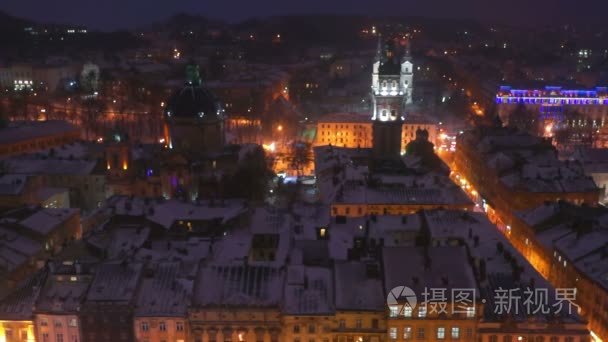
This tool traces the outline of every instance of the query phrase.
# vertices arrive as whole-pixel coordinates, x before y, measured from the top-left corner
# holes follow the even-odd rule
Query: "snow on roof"
[[[213,265],[201,266],[195,285],[193,302],[198,305],[205,306],[214,306],[219,305],[241,307],[266,307],[279,306],[282,298],[285,275],[281,268],[262,266],[252,266],[245,264],[239,265]]]
[[[427,249],[419,247],[386,247],[382,250],[384,270],[385,288],[386,294],[398,286],[407,286],[420,296],[426,288],[447,288],[446,297],[450,298],[452,289],[476,289],[477,286],[472,267],[468,260],[466,249],[459,246],[445,246],[443,247],[431,247]],[[406,259],[408,264],[403,264]]]
[[[140,317],[145,316],[165,317],[178,316],[183,317],[186,315],[192,292],[193,281],[180,278],[180,265],[177,261],[158,264],[151,272],[144,275],[140,288],[136,304],[135,315]]]
[[[565,323],[563,326],[567,330],[580,329],[582,334],[588,334],[585,324],[576,314],[576,308],[572,308],[569,314],[568,304],[564,304],[563,309],[558,312],[554,308],[557,303],[555,289],[547,282],[531,284],[522,283],[514,279],[511,275],[502,273],[489,274],[487,280],[480,290],[481,295],[485,302],[483,315],[486,322],[505,322],[505,320],[516,322],[529,322],[532,320],[540,325],[549,321],[557,319]],[[510,309],[502,312],[495,310],[503,305],[497,295],[498,291],[513,290],[516,292],[511,297],[521,296],[520,300],[511,300]],[[547,298],[540,300],[529,308],[524,305],[527,296],[525,292],[528,288],[542,291],[547,290]],[[550,310],[551,314],[543,314],[541,310],[536,313],[531,312],[537,308],[543,307]],[[579,323],[579,327],[574,327],[568,323]]]
[[[80,134],[80,129],[77,127],[65,121],[53,120],[47,121],[11,121],[8,126],[0,130],[0,144],[9,144],[37,138],[62,134],[67,133],[75,133]]]
[[[81,160],[91,158],[95,149],[101,149],[102,145],[88,142],[74,142],[65,144],[21,156],[20,158],[28,159],[44,157],[54,159],[74,159]]]
[[[3,227],[0,223],[0,269],[5,269],[10,272],[28,261],[43,250],[43,244],[33,240],[14,231]]]
[[[157,223],[166,228],[170,228],[173,223],[177,220],[195,220],[205,221],[218,220],[225,223],[246,212],[245,206],[243,200],[226,200],[223,205],[219,204],[213,206],[180,201],[176,200],[169,200],[158,204],[154,208],[154,213],[148,216],[149,220]]]
[[[165,256],[169,261],[169,259],[185,261],[189,260],[196,261],[204,259],[208,257],[210,252],[210,247],[212,243],[209,238],[191,237],[186,240],[156,240],[151,242],[151,250],[155,251]]]
[[[97,268],[95,276],[87,296],[87,302],[114,302],[122,304],[128,304],[133,300],[138,286],[140,282],[143,267],[141,263],[131,263],[124,261],[120,263],[106,263],[100,264]]]
[[[23,190],[26,184],[28,176],[25,175],[11,174],[0,175],[0,195],[19,195]]]
[[[317,176],[317,183],[323,203],[328,204],[338,203],[359,204],[389,204],[420,205],[424,204],[433,205],[474,205],[460,187],[455,184],[444,174],[431,171],[421,174],[417,174],[412,170],[396,173],[374,173],[374,183],[368,182],[369,167],[358,164],[358,159],[369,159],[369,155],[356,149],[335,148],[327,146],[315,147],[315,168]]]
[[[385,307],[385,298],[382,287],[382,282],[380,278],[368,275],[367,270],[367,265],[363,262],[350,261],[346,262],[337,262],[334,266],[334,278],[336,310],[378,311],[384,311]]]
[[[332,270],[328,268],[306,266],[300,265],[292,265],[287,267],[287,276],[285,288],[283,307],[283,311],[288,314],[296,315],[323,314],[329,314],[334,311],[333,288],[333,283]]]
[[[78,209],[72,209],[66,208],[62,209],[48,208],[41,208],[25,219],[19,222],[23,226],[41,235],[47,235],[55,229],[59,228],[64,223],[78,213]]]
[[[602,148],[581,148],[576,149],[570,158],[570,160],[577,160],[581,162],[587,170],[587,166],[600,166],[604,170],[606,170],[606,166],[608,166],[608,149]]]
[[[46,270],[42,270],[33,274],[20,284],[16,290],[0,301],[0,320],[32,320],[35,303],[45,282],[47,275]]]
[[[67,195],[69,193],[69,189],[68,188],[60,187],[48,187],[47,186],[39,188],[36,195],[39,201],[44,202],[56,195],[64,193]]]
[[[297,203],[292,207],[293,217],[293,226],[298,228],[294,230],[294,238],[297,240],[317,240],[317,228],[322,227],[329,227],[331,218],[330,215],[330,209],[328,205],[320,204],[309,204],[301,202],[303,203]]]
[[[8,164],[11,172],[18,174],[30,174],[53,175],[88,175],[92,174],[98,161],[77,160],[55,159],[31,159],[13,158],[8,160]]]
[[[576,206],[565,202],[558,202],[546,204],[517,214],[524,222],[535,230],[538,241],[549,251],[555,251],[554,257],[573,266],[580,272],[596,282],[601,286],[608,290],[608,268],[606,263],[608,252],[608,210],[603,207]]]
[[[122,225],[112,229],[96,232],[86,238],[88,244],[103,250],[107,253],[107,258],[111,260],[121,260],[125,258],[133,256],[144,244],[149,239],[151,229],[148,227],[137,225]]]
[[[36,312],[68,313],[78,313],[87,293],[91,280],[89,276],[85,276],[74,274],[73,277],[77,277],[75,281],[70,278],[73,276],[57,276],[53,275],[49,276],[36,304]]]
[[[558,212],[559,208],[556,203],[549,203],[524,211],[517,213],[517,216],[525,222],[528,226],[534,226],[544,221],[553,216]]]
[[[513,269],[511,260],[515,260],[517,264],[523,271],[520,278],[525,279],[534,278],[537,284],[545,283],[544,279],[510,243],[502,233],[481,213],[450,210],[435,210],[424,212],[432,240],[444,245],[449,245],[453,240],[464,242],[467,246],[470,254],[477,262],[484,260],[487,274],[503,273],[511,275]],[[498,251],[499,243],[502,247],[503,252]]]
[[[480,159],[484,160],[487,166],[499,175],[501,182],[506,186],[520,191],[553,193],[558,192],[590,192],[599,190],[591,177],[586,176],[580,163],[560,161],[554,147],[546,139],[515,131],[510,128],[487,127],[473,130],[459,136],[459,144],[467,146],[481,155]]]

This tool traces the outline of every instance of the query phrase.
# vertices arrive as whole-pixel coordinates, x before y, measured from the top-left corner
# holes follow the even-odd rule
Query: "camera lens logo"
[[[404,300],[408,304],[410,308],[414,309],[417,304],[417,297],[415,293],[411,288],[404,286],[397,286],[390,291],[386,298],[387,305],[391,306],[395,305],[399,305],[399,300]]]

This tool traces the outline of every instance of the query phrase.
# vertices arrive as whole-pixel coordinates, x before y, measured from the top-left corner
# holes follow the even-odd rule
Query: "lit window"
[[[437,339],[445,339],[445,327],[438,327],[437,330]]]
[[[475,316],[475,307],[467,307],[466,310],[466,317],[469,318],[474,318]]]
[[[459,327],[452,327],[451,332],[451,338],[454,339],[459,339],[460,335],[460,332]]]
[[[74,318],[73,318],[69,320],[68,325],[71,327],[77,327],[77,320]]]
[[[426,317],[427,313],[427,310],[426,305],[421,305],[423,306],[420,306],[418,313],[418,317],[422,317],[420,318]]]
[[[391,306],[390,307],[390,317],[397,317],[399,313],[399,307],[395,305]]]
[[[396,340],[397,338],[397,328],[395,327],[390,327],[389,330],[389,338],[393,340]]]
[[[403,339],[410,340],[408,339],[412,339],[413,335],[412,328],[411,326],[405,326],[403,332]]]
[[[404,316],[407,317],[412,317],[412,314],[413,310],[412,309],[409,305],[405,305],[403,310],[404,312]]]

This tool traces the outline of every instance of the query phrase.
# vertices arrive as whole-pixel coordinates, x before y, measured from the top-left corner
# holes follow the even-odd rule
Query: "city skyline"
[[[361,0],[347,1],[328,1],[314,0],[294,3],[269,0],[258,1],[254,3],[240,0],[223,3],[206,4],[193,0],[187,0],[177,3],[159,0],[146,1],[138,0],[124,2],[113,0],[99,2],[95,0],[68,1],[64,0],[49,2],[36,0],[20,1],[9,0],[0,5],[0,10],[16,16],[43,22],[82,25],[95,29],[107,31],[122,29],[132,29],[165,20],[172,15],[184,13],[235,22],[257,17],[263,18],[273,16],[307,14],[327,14],[407,17],[418,16],[434,18],[473,19],[485,24],[507,24],[512,26],[535,27],[566,24],[601,24],[603,19],[602,13],[608,12],[608,3],[600,0],[588,0],[576,3],[579,9],[590,8],[583,16],[571,17],[572,2],[561,0],[542,0],[531,3],[524,0],[515,0],[498,8],[491,2],[480,0],[466,0],[457,2],[446,0],[421,1],[409,0],[405,1],[383,0],[373,2]],[[120,7],[120,11],[115,10]]]

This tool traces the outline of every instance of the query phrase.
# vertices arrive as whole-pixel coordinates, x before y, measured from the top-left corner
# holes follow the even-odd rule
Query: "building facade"
[[[80,139],[81,133],[79,128],[63,121],[25,122],[18,121],[9,123],[8,127],[0,128],[0,156],[5,157],[13,155],[37,152],[37,151],[75,142]]]

